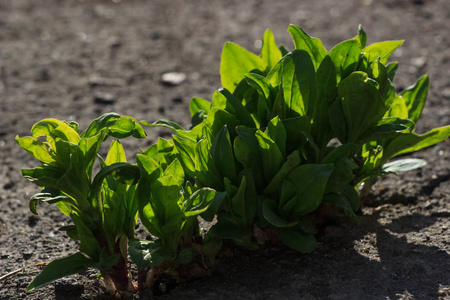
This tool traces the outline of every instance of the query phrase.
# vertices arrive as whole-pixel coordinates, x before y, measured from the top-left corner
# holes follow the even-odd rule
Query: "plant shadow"
[[[191,296],[200,299],[387,299],[439,299],[442,295],[441,287],[450,285],[450,256],[446,251],[434,246],[426,246],[422,234],[415,240],[415,233],[432,226],[441,218],[448,218],[450,214],[442,213],[425,216],[418,213],[393,219],[391,223],[383,225],[379,222],[380,211],[370,215],[361,216],[359,224],[345,220],[337,225],[328,226],[320,236],[317,250],[309,254],[300,254],[281,246],[267,247],[255,252],[232,249],[231,254],[221,259],[219,272],[208,278],[181,285],[160,299],[170,299],[176,296],[186,300]]]

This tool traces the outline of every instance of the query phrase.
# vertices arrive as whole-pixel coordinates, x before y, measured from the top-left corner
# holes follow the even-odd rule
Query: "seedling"
[[[80,136],[77,123],[60,121],[55,119],[45,119],[35,124],[31,130],[31,136],[16,139],[21,147],[42,163],[34,169],[22,169],[23,176],[40,187],[42,191],[33,196],[30,201],[30,210],[37,215],[37,206],[39,202],[56,204],[60,211],[72,219],[73,225],[65,226],[59,229],[67,232],[70,237],[80,242],[79,251],[73,255],[51,262],[28,286],[29,291],[57,279],[92,268],[98,269],[113,295],[117,291],[131,293],[135,291],[129,276],[127,261],[127,239],[134,239],[134,230],[138,206],[134,196],[140,173],[138,166],[126,163],[125,152],[119,141],[113,140],[105,160],[98,153],[101,144],[109,137],[120,139],[131,135],[137,138],[143,138],[147,135],[135,119],[115,114],[105,114],[91,123],[87,129]],[[100,164],[100,169],[94,176],[93,171],[97,158]],[[45,137],[45,141],[41,141],[41,137]]]

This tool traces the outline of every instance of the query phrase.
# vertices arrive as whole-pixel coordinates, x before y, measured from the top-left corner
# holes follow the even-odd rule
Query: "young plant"
[[[30,210],[36,215],[38,202],[56,204],[60,211],[71,218],[73,225],[63,226],[60,230],[66,231],[71,238],[80,242],[79,251],[72,255],[52,262],[28,285],[28,291],[37,288],[57,279],[92,268],[98,269],[110,292],[135,292],[129,275],[127,261],[127,239],[133,239],[138,206],[134,196],[141,171],[137,166],[126,163],[125,152],[119,141],[113,139],[106,159],[102,159],[98,153],[101,144],[109,137],[120,139],[130,136],[143,139],[146,135],[139,123],[133,118],[110,113],[104,115],[93,121],[80,136],[76,122],[67,122],[54,119],[45,119],[35,124],[31,130],[31,136],[16,138],[18,144],[25,150],[42,163],[34,169],[22,169],[23,176],[40,187],[42,191],[33,196],[30,201]],[[100,170],[93,174],[96,159],[100,160]]]
[[[386,64],[389,57],[404,41],[386,41],[366,46],[367,36],[360,26],[357,37],[340,43],[327,52],[321,41],[306,34],[301,28],[291,25],[288,30],[294,40],[295,50],[289,53],[284,47],[278,47],[270,30],[265,31],[261,52],[258,56],[233,43],[226,43],[223,50],[220,70],[223,87],[214,93],[211,101],[193,97],[190,106],[192,121],[191,130],[187,131],[173,122],[161,121],[145,125],[169,127],[174,131],[174,146],[189,180],[195,180],[202,186],[226,192],[227,196],[222,202],[210,206],[219,221],[211,228],[211,235],[217,238],[233,240],[236,244],[255,248],[255,225],[265,230],[273,228],[287,245],[300,251],[311,251],[315,246],[314,216],[323,202],[340,206],[353,219],[360,205],[357,189],[363,183],[369,188],[379,176],[392,172],[407,170],[422,166],[425,161],[409,159],[388,163],[391,158],[433,145],[449,137],[450,126],[440,127],[422,135],[414,134],[414,128],[424,106],[428,89],[428,79],[425,75],[413,86],[397,95],[392,83],[398,63]]]
[[[140,219],[149,232],[158,239],[154,240],[130,240],[130,255],[141,271],[151,268],[146,284],[151,286],[157,279],[170,271],[170,275],[180,280],[182,276],[178,272],[178,264],[189,264],[196,255],[201,254],[201,234],[197,216],[207,210],[217,194],[212,188],[197,188],[189,181],[185,181],[185,176],[183,168],[179,160],[179,154],[174,152],[173,142],[165,140],[160,138],[157,144],[152,146],[141,154],[137,155],[137,161],[140,171],[140,180],[136,193],[138,201]]]

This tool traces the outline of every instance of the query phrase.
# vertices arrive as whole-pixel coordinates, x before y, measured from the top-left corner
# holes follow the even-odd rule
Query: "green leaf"
[[[225,185],[229,201],[230,211],[233,216],[242,227],[247,227],[251,225],[255,214],[257,209],[257,194],[253,178],[252,170],[246,169],[241,172],[240,184],[238,189],[231,185],[230,181],[225,177]]]
[[[396,95],[391,106],[391,108],[387,112],[384,117],[386,118],[389,117],[395,117],[403,119],[408,119],[409,115],[407,106],[406,105],[405,100],[401,97],[397,95]]]
[[[403,172],[408,171],[423,167],[427,164],[427,162],[421,159],[413,158],[406,158],[408,159],[395,160],[397,161],[390,162],[383,165],[383,170],[386,172],[394,172],[392,173]]]
[[[292,152],[287,158],[286,162],[283,164],[278,172],[264,190],[264,194],[269,194],[275,192],[280,188],[282,183],[284,180],[293,169],[300,165],[301,161],[300,154],[298,150]]]
[[[211,102],[207,100],[197,97],[195,97],[191,99],[189,107],[191,115],[192,116],[194,116],[198,111],[202,110],[206,115],[209,111],[211,106]]]
[[[203,219],[208,222],[212,222],[214,219],[221,206],[224,199],[226,198],[227,194],[226,192],[216,192],[214,198],[210,204],[207,210],[200,214]]]
[[[307,116],[302,116],[300,117],[282,119],[283,124],[286,131],[286,153],[289,153],[295,150],[297,150],[304,146],[308,141],[304,133],[311,133],[311,119]]]
[[[279,230],[280,236],[283,243],[293,249],[300,252],[312,252],[316,248],[317,244],[315,237],[311,234],[307,234],[297,230]]]
[[[235,167],[234,155],[228,130],[226,124],[219,132],[214,139],[210,151],[211,155],[214,161],[216,166],[222,177],[226,177],[233,181],[237,178],[236,165]]]
[[[244,169],[247,168],[252,170],[256,174],[264,174],[262,162],[262,156],[257,138],[256,137],[256,130],[248,128],[239,125],[236,129],[239,135],[234,139],[234,151],[237,162],[238,161],[241,163]],[[255,178],[256,182],[255,183],[258,189],[264,185],[264,177],[260,175]]]
[[[336,69],[333,62],[329,56],[325,56],[317,71],[317,87],[318,95],[313,110],[311,135],[318,145],[320,149],[324,149],[328,143],[332,136],[331,124],[330,123],[328,113],[337,95]]]
[[[146,137],[146,133],[135,119],[127,116],[121,116],[115,113],[107,113],[91,122],[88,128],[81,134],[81,138],[88,138],[94,136],[98,134],[105,129],[108,129],[110,135],[116,138],[124,138],[131,135],[138,138],[142,138]]]
[[[266,182],[270,182],[279,171],[284,160],[283,155],[276,143],[265,133],[259,130],[258,130],[255,135],[258,142],[259,147],[259,151],[261,154],[263,168],[264,172],[264,176],[266,180]]]
[[[363,49],[365,47],[367,40],[367,35],[360,23],[358,30],[358,35],[353,39],[356,39],[358,42],[361,49]]]
[[[284,159],[286,156],[286,138],[287,136],[286,131],[282,122],[280,118],[278,116],[274,118],[269,122],[265,132],[264,132],[269,138],[273,140],[280,150]]]
[[[386,65],[386,68],[388,72],[388,77],[392,83],[394,80],[395,75],[398,68],[398,62],[393,62]]]
[[[288,31],[291,35],[294,41],[295,49],[299,50],[303,50],[307,52],[312,59],[315,69],[317,70],[324,57],[327,55],[327,51],[320,40],[316,38],[310,36],[306,33],[300,28],[296,26],[291,24],[288,29]]]
[[[105,160],[105,164],[107,165],[111,165],[115,163],[126,163],[126,157],[124,149],[121,143],[117,140],[113,140],[111,143],[108,153],[108,154]]]
[[[378,90],[379,86],[377,82],[369,78],[366,73],[359,72],[355,72],[340,82],[338,89],[339,96],[347,126],[348,133],[346,142],[352,143],[356,143],[368,129],[376,125],[385,114],[390,107],[392,101],[382,98]]]
[[[224,107],[220,108],[224,109],[233,114],[235,114],[236,118],[240,121],[240,124],[253,128],[255,127],[255,124],[250,114],[242,104],[241,101],[232,94],[226,89],[220,89],[214,94],[216,95],[218,94],[223,96],[227,100],[225,100],[227,104],[226,103],[227,108],[230,104],[233,108],[233,110],[229,111]]]
[[[97,265],[92,260],[86,257],[82,253],[77,253],[61,259],[55,260],[48,264],[38,276],[28,285],[27,290],[28,291],[44,286],[53,281],[74,274],[82,272],[91,267],[95,267]]]
[[[151,192],[151,202],[159,202],[160,206],[155,206],[155,212],[164,225],[172,221],[172,219],[180,220],[180,224],[181,226],[182,203],[184,198],[182,194],[182,188],[179,184],[178,178],[174,176],[170,175],[169,176],[165,176],[158,179],[153,186],[153,190]]]
[[[218,222],[210,229],[214,231],[214,235],[222,239],[228,239],[233,240],[234,243],[240,246],[249,247],[247,248],[252,248],[254,245],[252,241],[252,232],[253,232],[252,228],[247,227],[243,227],[238,223],[234,217],[228,214],[220,214],[218,217]]]
[[[308,53],[303,50],[295,50],[295,51],[287,55],[284,60],[283,71],[283,90],[285,103],[288,117],[294,117],[298,116],[309,115],[313,108],[317,97],[317,84],[314,66]]]
[[[320,204],[324,193],[327,182],[333,170],[333,164],[304,164],[291,171],[283,183],[281,190],[282,196],[280,199],[280,206],[284,214],[290,219],[294,219],[298,217],[312,212],[316,210]],[[288,202],[295,197],[296,199],[294,204]]]
[[[369,77],[373,79],[378,82],[379,87],[379,91],[382,97],[391,103],[395,96],[395,89],[394,87],[388,78],[388,72],[385,66],[378,60],[375,60],[370,66],[368,71]]]
[[[50,187],[45,187],[41,192],[36,194],[32,196],[29,203],[29,207],[31,212],[36,215],[38,214],[36,209],[39,202],[45,202],[49,204],[57,203],[60,202],[64,202],[73,206],[76,207],[76,202],[74,202],[74,200],[67,196],[63,194],[57,189]],[[69,213],[69,214],[65,211],[62,212],[69,216],[70,212]]]
[[[178,159],[174,159],[166,168],[163,172],[163,176],[173,176],[173,179],[176,181],[177,185],[182,186],[184,183],[185,176],[184,171],[182,165]]]
[[[161,236],[162,221],[156,211],[161,211],[164,209],[159,201],[151,201],[151,193],[156,182],[161,175],[162,171],[159,166],[151,157],[140,154],[135,158],[141,171],[140,179],[136,193],[137,199],[138,199],[139,213],[140,218],[143,224],[152,235]]]
[[[391,158],[399,155],[416,151],[436,144],[449,138],[450,136],[450,125],[442,127],[435,128],[426,133],[421,135],[413,133],[406,135],[401,135],[397,137],[392,141],[389,142],[387,146],[385,146],[384,151],[386,157]]]
[[[176,149],[180,155],[180,160],[186,173],[189,177],[194,178],[196,174],[195,173],[196,170],[195,165],[195,161],[196,157],[195,152],[196,144],[194,141],[173,135],[173,141]]]
[[[417,122],[421,115],[423,109],[425,105],[429,88],[429,79],[428,75],[423,75],[414,85],[407,87],[401,94],[400,92],[400,97],[403,99],[408,111],[408,119],[412,120],[413,122]]]
[[[214,200],[216,194],[215,190],[208,188],[202,188],[193,193],[190,197],[183,202],[183,209],[185,217],[195,216],[202,213],[206,211]]]
[[[30,169],[21,169],[22,174],[26,179],[35,184],[42,187],[48,187],[59,188],[59,182],[60,178],[64,176],[64,170],[58,167],[55,167],[51,165],[45,165]]]
[[[267,78],[257,74],[252,73],[248,73],[244,75],[249,85],[259,92],[259,94],[265,97],[265,99],[269,99],[271,91],[271,86],[269,81]]]
[[[78,144],[80,137],[77,131],[73,128],[67,123],[56,119],[44,119],[33,125],[31,131],[32,137],[37,138],[40,136],[49,136],[54,139],[59,138],[66,141],[76,144]]]
[[[345,196],[345,195],[338,193],[330,193],[323,196],[323,203],[330,203],[342,208],[346,214],[352,218],[352,219],[357,220],[357,217],[352,208],[352,206],[349,201]]]
[[[372,128],[366,132],[361,140],[362,141],[379,140],[383,139],[394,138],[401,134],[407,134],[411,133],[414,129],[415,125],[411,120],[407,119],[401,119],[394,117],[387,117],[389,118],[384,118],[380,120],[376,127]]]
[[[237,122],[236,116],[222,109],[216,108],[212,108],[208,114],[208,115],[204,122],[207,127],[209,128],[211,136],[215,137],[218,133],[226,124],[228,129],[229,128],[231,136],[235,135],[234,129],[238,124],[238,120]]]
[[[339,146],[326,155],[322,160],[321,163],[326,164],[334,164],[334,168],[332,173],[328,181],[325,192],[337,191],[343,186],[350,183],[355,176],[358,166],[355,162],[353,158],[355,154],[358,149],[357,145],[353,144],[345,144]]]
[[[19,138],[17,135],[16,140],[20,147],[21,147],[31,155],[35,158],[42,162],[42,163],[51,164],[56,162],[55,154],[42,142],[32,137],[25,137]]]
[[[218,190],[223,190],[222,178],[220,175],[213,158],[210,153],[211,145],[207,139],[201,139],[197,144],[195,150],[195,174],[198,179],[204,186],[211,187]]]
[[[170,129],[176,133],[178,131],[184,131],[184,128],[176,123],[174,122],[162,119],[153,123],[149,123],[145,121],[141,121],[142,124],[148,126],[155,127],[159,126],[160,127],[164,127]]]
[[[337,77],[337,83],[339,83],[341,79],[343,79],[350,75],[350,74],[354,69],[359,60],[359,57],[362,50],[360,49],[358,40],[352,39],[340,43],[330,50],[329,55],[333,62],[336,68]]]
[[[224,45],[221,59],[220,70],[222,85],[224,88],[232,92],[241,80],[245,78],[245,74],[256,71],[259,73],[265,72],[267,68],[267,63],[259,57],[236,44],[229,42]]]
[[[166,261],[175,259],[176,253],[174,253],[168,249],[165,249],[158,240],[156,241],[151,241],[135,239],[134,240],[130,240],[128,244],[129,248],[129,253],[131,258],[136,264],[139,269],[144,269],[149,266],[155,267],[162,264]]]
[[[299,221],[293,222],[291,222],[287,220],[282,216],[279,208],[278,203],[268,198],[267,198],[263,200],[262,208],[262,212],[265,219],[266,220],[271,224],[276,227],[291,227],[297,224],[298,222]]]
[[[402,40],[398,40],[400,41],[386,41],[372,44],[362,49],[362,52],[368,53],[370,56],[370,62],[375,61],[379,56],[380,58],[381,63],[386,64],[388,59],[391,55],[398,47],[402,45],[404,41]]]
[[[215,233],[214,231],[214,227],[212,227],[206,234],[203,239],[202,244],[202,251],[204,256],[206,257],[209,264],[214,266],[216,263],[216,258],[221,248],[223,243],[222,239],[218,238]]]
[[[277,47],[275,39],[273,34],[271,30],[267,29],[263,35],[261,52],[259,56],[266,62],[269,70],[282,58],[282,54],[279,48]]]
[[[78,236],[80,240],[80,246],[79,248],[81,252],[86,254],[90,257],[95,261],[99,261],[100,258],[101,248],[98,241],[93,233],[94,228],[89,228],[85,221],[81,217],[71,213],[71,218],[75,225],[77,229]],[[91,222],[91,220],[88,221]]]
[[[334,101],[331,105],[328,110],[328,114],[332,131],[335,137],[337,137],[341,143],[347,143],[348,137],[348,131],[349,131],[347,123],[341,103],[341,99]]]
[[[131,185],[136,184],[139,179],[140,175],[140,171],[138,167],[134,165],[131,165],[127,163],[114,163],[114,164],[102,168],[97,174],[94,179],[91,187],[90,196],[93,197],[97,197],[97,193],[99,192],[102,187],[103,181],[108,175],[114,174],[118,181],[122,183]]]

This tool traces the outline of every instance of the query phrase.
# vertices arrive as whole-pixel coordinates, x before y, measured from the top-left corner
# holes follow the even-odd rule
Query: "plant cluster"
[[[396,92],[393,83],[398,63],[387,63],[389,57],[404,41],[388,41],[366,45],[367,36],[361,26],[355,38],[344,41],[327,51],[319,39],[311,37],[298,27],[291,25],[288,30],[294,40],[295,50],[290,52],[283,46],[278,46],[271,31],[265,31],[260,56],[256,55],[233,43],[226,43],[223,50],[220,71],[223,87],[214,93],[211,101],[195,97],[190,101],[191,127],[186,129],[171,121],[162,120],[150,123],[115,114],[106,114],[93,121],[86,131],[80,134],[77,123],[46,119],[33,125],[31,137],[16,138],[19,145],[42,163],[38,168],[22,170],[23,176],[43,189],[30,199],[30,210],[35,213],[38,202],[55,203],[61,211],[72,219],[73,225],[61,227],[72,238],[80,241],[79,253],[51,262],[29,285],[29,290],[46,284],[52,280],[91,268],[97,268],[112,290],[130,294],[164,276],[181,279],[201,265],[214,265],[224,240],[229,240],[240,246],[253,249],[266,242],[275,239],[298,251],[309,252],[316,247],[317,218],[322,205],[334,205],[354,220],[360,205],[360,193],[366,193],[377,179],[386,174],[421,167],[425,161],[408,158],[390,162],[392,158],[436,144],[450,136],[450,126],[436,128],[422,135],[413,132],[424,107],[430,82],[426,75],[400,93]],[[143,139],[146,135],[141,125],[166,127],[173,130],[173,139],[162,139],[136,156],[137,164],[127,164],[123,148],[118,140],[130,136]],[[155,239],[150,241],[135,239],[134,230],[138,215],[142,224]],[[128,254],[139,269],[138,287],[132,283],[127,262]],[[109,137],[114,137],[105,160],[98,154],[100,145]],[[212,224],[206,233],[199,229],[199,217]],[[98,161],[99,171],[93,176],[94,162]]]

